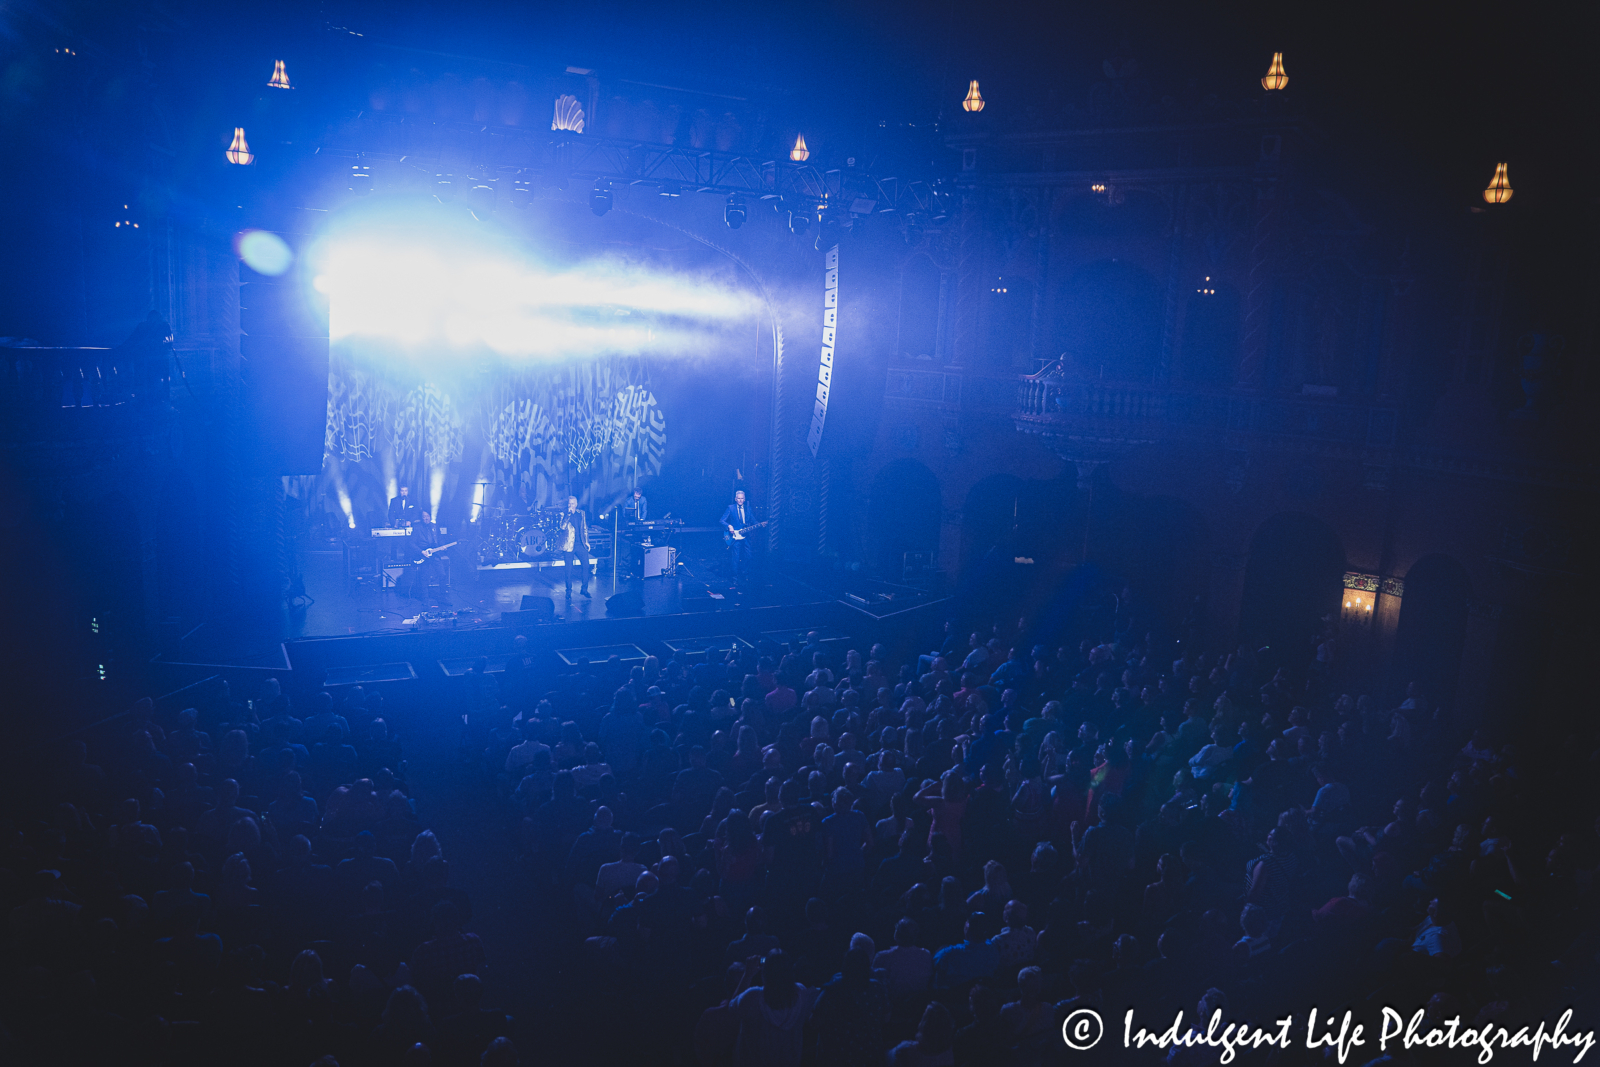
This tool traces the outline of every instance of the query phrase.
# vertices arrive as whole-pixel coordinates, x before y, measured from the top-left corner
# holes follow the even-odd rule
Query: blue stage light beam
[[[545,359],[611,353],[702,354],[709,334],[760,313],[759,297],[719,281],[668,273],[615,259],[592,260],[568,270],[549,270],[503,247],[482,246],[441,234],[352,233],[331,236],[314,255],[314,287],[330,297],[330,336],[335,342],[352,337],[394,341],[402,348],[487,348],[505,357]]]

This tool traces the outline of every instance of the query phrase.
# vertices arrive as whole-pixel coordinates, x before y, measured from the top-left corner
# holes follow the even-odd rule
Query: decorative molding
[[[1374,574],[1353,571],[1344,573],[1342,580],[1343,587],[1351,590],[1376,593],[1397,598],[1403,597],[1404,587],[1403,579],[1391,577],[1384,577]]]
[[[924,367],[901,366],[888,369],[883,398],[888,407],[940,407],[948,412],[1009,414],[1018,431],[1067,441],[1136,444],[1194,442],[1218,445],[1239,455],[1226,474],[1228,489],[1241,490],[1251,453],[1293,453],[1335,463],[1358,464],[1363,486],[1373,491],[1388,491],[1398,468],[1472,480],[1491,480],[1592,492],[1600,486],[1594,467],[1576,464],[1469,455],[1428,448],[1402,447],[1401,414],[1396,405],[1158,388],[1147,385],[1077,382],[1058,374],[1014,376],[967,372],[963,368],[930,364]]]

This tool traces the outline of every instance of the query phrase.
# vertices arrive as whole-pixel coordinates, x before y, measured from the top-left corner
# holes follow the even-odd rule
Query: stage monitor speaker
[[[524,596],[522,610],[501,612],[501,622],[502,626],[518,627],[530,624],[547,624],[555,621],[554,602],[550,597],[538,597]]]
[[[546,596],[523,595],[521,599],[520,606],[520,613],[542,614],[547,619],[554,620],[555,604],[553,598]]]
[[[369,577],[378,574],[378,566],[376,545],[370,539],[348,541],[344,543],[346,571],[346,577]]]
[[[629,590],[614,595],[605,601],[606,614],[613,617],[634,616],[640,616],[644,614],[644,609],[642,593],[636,590]]]

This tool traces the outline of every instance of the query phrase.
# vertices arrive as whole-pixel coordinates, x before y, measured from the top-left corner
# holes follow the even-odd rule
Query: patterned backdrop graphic
[[[441,359],[437,373],[417,374],[417,366],[336,348],[331,363],[323,488],[330,510],[346,507],[358,526],[385,507],[394,485],[407,484],[424,505],[437,498],[442,521],[466,518],[474,501],[516,508],[550,506],[571,492],[591,511],[603,510],[627,493],[636,480],[659,474],[665,452],[666,422],[652,389],[644,358],[608,357],[524,367]]]

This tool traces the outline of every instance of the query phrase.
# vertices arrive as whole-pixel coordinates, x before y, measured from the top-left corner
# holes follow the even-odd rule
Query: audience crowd
[[[1212,1010],[1260,1025],[1311,1006],[1424,1008],[1430,1021],[1540,1020],[1597,988],[1593,882],[1600,859],[1592,731],[1535,751],[1458,718],[1415,684],[1396,702],[1348,691],[1325,639],[1303,665],[1276,665],[1248,648],[1207,654],[1149,634],[1121,615],[1085,640],[1058,648],[1035,642],[1024,624],[946,631],[912,652],[819,637],[625,667],[614,660],[553,674],[519,642],[502,673],[480,662],[465,679],[455,788],[478,790],[486,821],[499,817],[532,922],[544,930],[535,964],[563,987],[550,1003],[497,1002],[464,880],[407,782],[407,762],[375,692],[322,690],[291,703],[272,682],[246,703],[226,693],[200,711],[139,706],[93,740],[51,754],[34,791],[11,794],[3,885],[9,916],[3,1047],[13,1063],[133,1062],[132,1049],[170,1061],[356,1065],[619,1061],[723,1067],[1040,1065],[1062,1057],[1062,1020],[1083,1006],[1099,1010],[1111,1031],[1098,1054],[1115,1056],[1125,1009],[1163,1030],[1179,1009],[1201,1030]],[[1243,1055],[1299,1063],[1275,1050]]]

